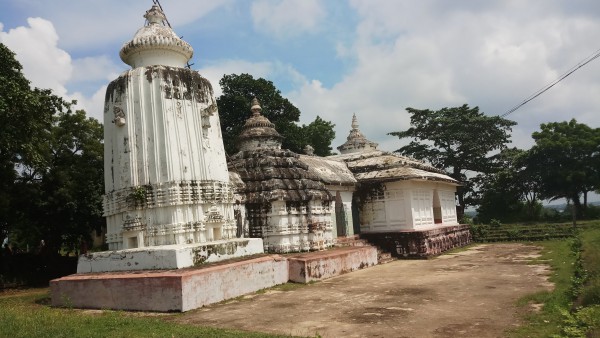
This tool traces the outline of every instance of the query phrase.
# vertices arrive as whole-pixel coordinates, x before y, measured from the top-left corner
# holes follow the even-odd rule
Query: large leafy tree
[[[540,125],[541,130],[533,133],[535,144],[530,150],[531,156],[530,166],[536,173],[540,180],[543,198],[553,199],[564,198],[571,200],[576,209],[576,214],[582,216],[587,205],[587,193],[600,188],[600,129],[587,126],[573,119],[570,121],[549,123]],[[583,204],[580,198],[583,197]]]
[[[260,78],[255,79],[251,74],[232,74],[223,76],[220,82],[223,94],[217,100],[225,149],[228,154],[234,154],[237,150],[237,139],[242,130],[245,122],[251,115],[250,108],[252,99],[256,97],[260,102],[262,109],[262,114],[275,124],[277,131],[284,137],[282,146],[286,149],[301,153],[305,145],[309,144],[315,148],[315,154],[323,156],[331,154],[331,142],[335,136],[333,129],[333,124],[318,117],[311,124],[301,126],[297,125],[300,115],[300,110],[284,97],[271,81]]]
[[[540,181],[531,165],[531,159],[529,151],[513,148],[507,148],[492,157],[492,172],[477,177],[479,189],[477,203],[478,219],[486,222],[492,219],[497,219],[505,222],[521,220],[534,220],[538,217],[541,210],[540,195]]]
[[[333,123],[324,120],[317,116],[314,121],[307,125],[302,126],[300,135],[302,136],[301,144],[310,145],[314,148],[315,155],[322,156],[328,156],[333,154],[331,144],[335,137],[335,133],[333,129],[335,125]]]
[[[463,184],[458,190],[457,194],[459,206],[464,210],[465,205],[471,205],[475,203],[471,195],[474,190],[474,181],[470,179],[477,174],[490,172],[493,168],[491,158],[493,152],[504,149],[509,141],[511,128],[515,122],[496,116],[488,116],[479,111],[478,107],[471,108],[466,104],[459,107],[445,108],[437,110],[406,108],[411,116],[411,127],[406,130],[389,133],[402,139],[407,138],[411,139],[410,143],[397,150],[399,153],[427,161],[437,168],[447,171],[449,175]],[[467,175],[467,171],[471,173],[471,178]]]
[[[103,127],[98,121],[86,117],[83,111],[72,112],[72,104],[52,94],[50,90],[31,89],[29,81],[23,76],[21,66],[7,47],[0,43],[0,99],[0,122],[3,128],[0,136],[0,225],[2,232],[8,232],[13,244],[34,246],[43,239],[54,252],[65,246],[73,247],[83,238],[89,237],[90,231],[102,224],[101,199],[103,188]]]

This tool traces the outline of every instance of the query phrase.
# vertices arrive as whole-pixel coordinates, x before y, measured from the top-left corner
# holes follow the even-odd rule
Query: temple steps
[[[383,252],[382,250],[378,248],[377,252],[378,264],[384,264],[397,260],[397,258],[393,257],[391,253],[387,252]]]
[[[393,257],[391,253],[383,250],[383,249],[375,245],[371,244],[368,240],[360,238],[360,235],[351,235],[353,236],[342,237],[338,237],[336,241],[335,247],[355,247],[372,246],[377,248],[377,256],[378,264],[383,264],[388,263],[397,259],[396,257]]]
[[[367,240],[361,239],[359,235],[353,235],[351,236],[343,237],[339,237],[337,238],[335,246],[338,247],[352,247],[365,246],[369,246],[371,245]]]

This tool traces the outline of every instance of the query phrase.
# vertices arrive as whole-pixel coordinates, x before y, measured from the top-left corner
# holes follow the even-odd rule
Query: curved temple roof
[[[342,154],[338,155],[329,156],[328,159],[345,162],[349,169],[354,175],[358,182],[365,181],[378,181],[407,180],[411,179],[441,181],[458,185],[458,181],[448,176],[445,172],[423,162],[411,158],[388,152],[377,150],[377,144],[366,139],[358,128],[356,116],[354,114],[352,122],[352,129],[348,137],[348,141],[338,148]]]
[[[251,109],[252,113],[251,117],[246,120],[242,131],[238,137],[238,142],[241,150],[250,150],[262,147],[278,149],[281,147],[281,141],[283,137],[276,131],[274,124],[261,114],[262,109],[257,99],[255,97],[252,101]]]

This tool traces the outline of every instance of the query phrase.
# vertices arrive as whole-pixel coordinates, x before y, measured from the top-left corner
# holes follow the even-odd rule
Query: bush
[[[470,224],[470,229],[473,241],[484,241],[488,234],[488,226],[484,225],[476,225],[472,224],[471,226]]]
[[[600,279],[595,279],[583,288],[581,291],[580,297],[581,305],[586,306],[596,305],[600,305]]]
[[[470,217],[466,215],[463,215],[461,219],[459,221],[460,224],[464,224],[473,225],[474,223],[473,218]]]
[[[594,205],[588,205],[588,206],[585,212],[585,218],[590,220],[599,219],[600,219],[600,206]]]

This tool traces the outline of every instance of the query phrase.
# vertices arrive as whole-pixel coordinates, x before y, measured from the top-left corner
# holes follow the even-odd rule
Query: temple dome
[[[378,145],[378,144],[369,140],[362,134],[358,128],[358,124],[357,119],[354,113],[352,121],[352,128],[347,138],[347,142],[336,148],[343,154],[376,150]]]
[[[153,5],[152,8],[145,13],[146,25],[138,30],[131,41],[124,44],[120,51],[120,56],[122,60],[133,68],[155,65],[160,65],[178,67],[184,67],[193,55],[193,49],[191,45],[179,38],[169,25],[166,25],[166,17],[158,5]]]
[[[281,148],[281,141],[283,137],[275,130],[275,125],[268,120],[265,116],[261,115],[262,109],[257,99],[254,98],[251,106],[252,116],[246,121],[242,131],[238,137],[238,141],[240,150],[252,150],[260,148],[279,149]]]

